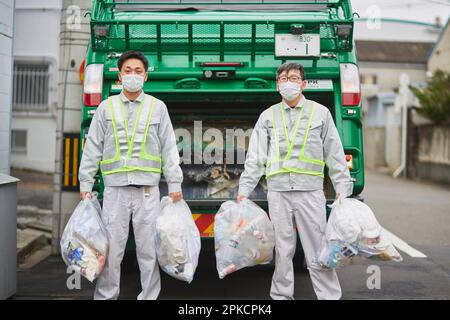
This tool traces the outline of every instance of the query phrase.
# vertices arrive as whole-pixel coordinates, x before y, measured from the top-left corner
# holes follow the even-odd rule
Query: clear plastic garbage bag
[[[250,200],[244,199],[239,204],[234,201],[227,201],[223,203],[215,217],[214,234],[216,255],[217,269],[220,279],[237,270],[250,266],[270,263],[273,258],[273,251],[275,244],[274,228],[265,211]]]
[[[319,268],[330,269],[341,267],[350,264],[352,259],[358,252],[357,248],[351,245],[348,245],[342,242],[333,240],[331,241],[327,241],[326,238],[323,238],[321,247],[318,258]],[[313,263],[314,267],[318,265]]]
[[[371,209],[365,204],[357,199],[345,198],[340,198],[331,205],[332,210],[327,225],[325,235],[320,249],[318,255],[317,261],[322,268],[334,268],[343,266],[349,264],[352,258],[356,255],[371,259],[387,261],[402,261],[402,257],[394,247],[390,241],[388,236],[380,225]]]
[[[62,257],[66,265],[82,275],[87,279],[92,282],[98,277],[103,270],[105,265],[109,250],[109,242],[107,237],[106,230],[101,219],[101,206],[94,194],[91,200],[86,198],[79,203],[75,209],[66,226],[62,235],[60,243]]]
[[[201,247],[200,234],[198,229],[193,219],[192,214],[187,204],[183,199],[175,203],[167,196],[162,198],[161,205],[162,215],[157,218],[155,227],[156,231],[156,250],[159,264],[166,273],[175,278],[190,283],[193,279],[198,262]]]
[[[375,260],[400,262],[404,260],[403,259],[399,252],[394,247],[385,231],[382,229],[379,237],[374,239],[368,238],[363,238],[358,241],[358,255],[367,258]]]

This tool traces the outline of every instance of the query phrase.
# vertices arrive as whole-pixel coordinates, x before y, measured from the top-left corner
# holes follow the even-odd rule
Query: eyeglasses
[[[302,81],[301,77],[297,76],[280,76],[279,78],[278,76],[278,81],[281,82],[287,82],[288,80],[292,82],[300,82]]]

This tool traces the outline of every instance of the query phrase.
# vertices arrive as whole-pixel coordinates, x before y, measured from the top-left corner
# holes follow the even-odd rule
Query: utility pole
[[[81,124],[82,86],[79,77],[79,69],[85,57],[87,47],[90,38],[89,17],[84,17],[90,9],[90,1],[82,0],[63,0],[61,17],[59,83],[58,90],[57,126],[56,141],[53,212],[54,213],[52,243],[52,254],[59,253],[59,241],[65,226],[79,200],[79,193],[74,190],[66,190],[63,185],[64,175],[67,175],[66,169],[70,169],[71,181],[77,178],[73,163],[73,157],[79,156],[75,145],[71,143],[70,154],[71,167],[67,166],[67,143],[68,135],[79,135]]]

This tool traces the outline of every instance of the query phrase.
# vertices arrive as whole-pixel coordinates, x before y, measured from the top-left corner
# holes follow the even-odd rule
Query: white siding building
[[[436,44],[433,49],[428,62],[428,70],[433,72],[439,69],[450,73],[450,19],[449,19]]]
[[[44,2],[38,2],[31,0],[16,0],[15,19],[15,37],[13,73],[13,112],[11,150],[11,166],[15,168],[21,168],[47,172],[54,172],[54,166],[56,123],[56,110],[58,99],[57,89],[58,85],[58,68],[60,37],[60,21],[62,5],[60,0],[48,0]]]
[[[0,85],[0,173],[9,174],[10,162],[10,138],[11,116],[11,107],[12,65],[13,32],[14,0],[0,0]]]

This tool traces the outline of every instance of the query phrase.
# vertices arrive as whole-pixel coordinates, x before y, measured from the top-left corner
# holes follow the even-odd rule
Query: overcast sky
[[[393,18],[419,21],[421,22],[434,23],[436,16],[440,16],[443,26],[446,23],[450,15],[450,0],[352,0],[353,10],[359,13],[361,17],[368,17],[379,12],[381,18]]]

